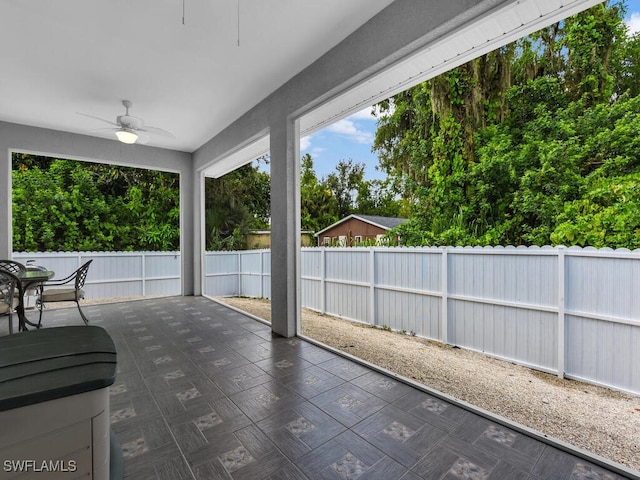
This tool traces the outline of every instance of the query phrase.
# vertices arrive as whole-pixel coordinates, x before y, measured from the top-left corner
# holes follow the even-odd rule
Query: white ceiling
[[[111,136],[110,132],[91,132],[109,125],[77,114],[81,112],[113,121],[125,111],[120,100],[127,99],[134,102],[130,114],[143,118],[146,124],[170,131],[177,138],[153,137],[149,144],[169,149],[192,152],[294,75],[310,64],[389,4],[390,0],[184,0],[184,25],[182,0],[1,0],[0,5],[0,120],[9,122],[97,136]]]

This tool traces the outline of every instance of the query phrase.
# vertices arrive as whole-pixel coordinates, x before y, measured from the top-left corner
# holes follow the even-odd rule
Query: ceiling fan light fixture
[[[138,135],[133,131],[129,129],[123,128],[115,132],[115,133],[119,141],[126,144],[134,144],[138,139]]]

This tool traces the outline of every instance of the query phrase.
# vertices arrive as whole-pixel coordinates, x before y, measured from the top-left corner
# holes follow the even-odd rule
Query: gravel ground
[[[397,333],[391,332],[302,309],[302,332],[306,336],[464,401],[533,429],[634,469],[640,471],[640,397],[626,394],[580,382],[568,380],[462,349]],[[219,298],[219,300],[270,322],[270,302],[262,299],[236,298]]]

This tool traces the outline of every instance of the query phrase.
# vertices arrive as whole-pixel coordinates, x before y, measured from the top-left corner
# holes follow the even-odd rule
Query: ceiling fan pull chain
[[[185,25],[185,0],[182,0],[182,25]]]
[[[240,44],[240,0],[237,0],[237,45],[239,48]]]

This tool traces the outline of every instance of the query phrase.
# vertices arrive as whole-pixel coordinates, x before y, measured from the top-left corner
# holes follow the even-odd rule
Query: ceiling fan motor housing
[[[144,122],[140,118],[128,115],[121,115],[117,117],[117,124],[123,127],[132,129],[136,130],[142,128]]]

